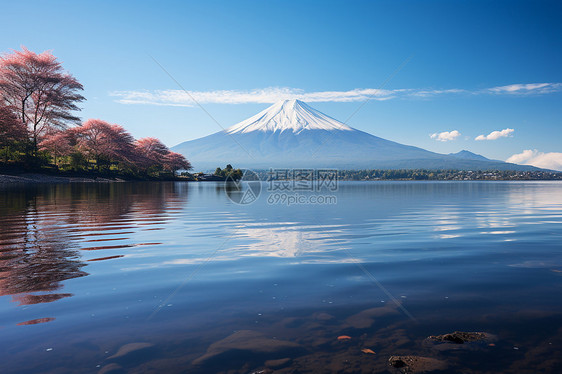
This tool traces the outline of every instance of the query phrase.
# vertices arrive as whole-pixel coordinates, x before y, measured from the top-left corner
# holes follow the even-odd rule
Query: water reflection
[[[261,223],[249,224],[240,228],[237,232],[240,238],[246,239],[246,244],[241,244],[238,248],[238,255],[243,257],[247,256],[270,257],[283,257],[290,258],[308,256],[316,256],[329,253],[337,243],[341,245],[346,242],[343,240],[335,240],[334,236],[336,232],[341,232],[342,226],[338,225],[304,225],[297,222],[274,223],[276,224]]]
[[[226,236],[230,242],[213,256],[214,263],[253,257],[290,259],[296,264],[323,264],[353,262],[343,250],[353,250],[356,261],[377,262],[393,258],[402,260],[413,253],[389,251],[396,241],[414,244],[435,239],[450,241],[472,238],[477,241],[486,235],[505,241],[516,241],[522,225],[538,223],[537,218],[555,220],[562,204],[557,184],[521,183],[514,185],[503,183],[379,183],[342,183],[338,193],[339,205],[333,207],[311,206],[276,207],[267,205],[264,198],[250,206],[236,206],[227,201],[224,184],[196,185],[165,183],[122,183],[118,184],[71,184],[6,189],[0,196],[0,296],[11,295],[13,300],[21,305],[53,302],[73,295],[62,291],[63,282],[88,275],[87,266],[103,262],[127,260],[121,270],[134,270],[206,263],[213,249],[218,248]],[[167,252],[145,251],[141,248],[158,246],[166,242]],[[198,199],[187,206],[189,188],[194,189]],[[417,251],[416,258],[436,255]],[[173,224],[177,231],[159,232]]]
[[[110,369],[131,372],[260,372],[264,359],[290,358],[295,369],[308,373],[330,367],[352,372],[347,363],[359,363],[354,372],[386,371],[390,354],[434,354],[418,344],[431,334],[467,329],[498,334],[498,351],[490,351],[490,359],[453,358],[453,365],[465,366],[474,362],[501,363],[498,370],[520,359],[525,347],[539,347],[551,357],[552,326],[560,326],[560,225],[562,217],[561,184],[519,183],[344,183],[339,187],[337,206],[270,206],[263,199],[245,207],[229,200],[223,184],[139,183],[43,186],[0,192],[0,294],[5,296],[0,307],[0,327],[4,337],[0,350],[11,358],[3,363],[3,372],[106,372]],[[309,354],[281,352],[279,358],[249,354],[253,367],[230,358],[240,356],[238,340],[235,348],[200,368],[193,363],[218,345],[224,347],[233,332],[243,330],[261,346],[261,335],[300,344]],[[358,261],[419,320],[417,325],[393,307],[386,296],[357,265]],[[116,352],[150,344],[151,350],[116,358]],[[518,311],[539,310],[543,317],[520,317]],[[364,347],[375,350],[377,356],[361,353]],[[337,341],[340,335],[352,336],[351,342]]]
[[[99,251],[129,248],[145,245],[156,245],[160,243],[139,243],[132,239],[132,234],[143,229],[144,225],[157,225],[165,223],[170,219],[168,212],[179,209],[187,197],[186,189],[170,183],[124,183],[120,184],[101,184],[32,186],[4,189],[0,195],[0,296],[11,295],[13,301],[21,305],[48,303],[72,296],[69,292],[62,292],[63,282],[76,278],[87,276],[86,262],[120,259],[126,254],[117,254],[87,258],[82,251]]]

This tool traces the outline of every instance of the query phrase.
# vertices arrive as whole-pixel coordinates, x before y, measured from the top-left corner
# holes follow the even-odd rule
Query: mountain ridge
[[[177,144],[172,150],[182,154],[189,159],[194,167],[200,170],[210,170],[229,163],[241,168],[327,168],[350,169],[419,169],[500,170],[540,170],[531,166],[511,164],[494,160],[489,160],[482,156],[469,152],[473,156],[460,152],[460,156],[442,154],[433,152],[417,147],[390,141],[348,126],[318,111],[299,100],[286,100],[274,104],[257,114],[222,131],[197,139]],[[477,155],[485,159],[474,159]]]
[[[486,157],[479,154],[477,154],[467,150],[461,150],[461,151],[454,153],[449,153],[448,155],[456,157],[462,159],[476,160],[487,161],[492,161],[491,159],[487,158]]]

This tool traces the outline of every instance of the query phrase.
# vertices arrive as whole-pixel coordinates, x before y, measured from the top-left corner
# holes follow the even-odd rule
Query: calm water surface
[[[4,187],[0,193],[0,373],[216,372],[246,373],[275,371],[281,373],[332,372],[395,372],[387,365],[390,355],[414,355],[430,357],[447,362],[446,372],[562,372],[562,183],[552,182],[364,182],[343,182],[336,193],[336,205],[268,205],[265,193],[252,205],[236,205],[227,198],[223,183],[121,183]],[[496,336],[493,345],[460,345],[454,348],[428,343],[427,336],[457,331],[484,331]],[[368,347],[377,354],[361,352]],[[344,334],[352,339],[337,340]]]

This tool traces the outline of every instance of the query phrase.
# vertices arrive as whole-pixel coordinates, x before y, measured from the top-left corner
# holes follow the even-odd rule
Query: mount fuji
[[[441,169],[488,170],[538,170],[534,167],[513,164],[487,159],[483,156],[475,157],[466,157],[466,152],[446,155],[432,152],[416,147],[393,142],[350,127],[316,110],[300,100],[286,100],[272,105],[263,111],[223,131],[201,138],[181,143],[171,149],[177,152],[183,154],[197,170],[211,170],[229,163],[236,167],[257,169],[280,168],[327,168],[350,169]]]

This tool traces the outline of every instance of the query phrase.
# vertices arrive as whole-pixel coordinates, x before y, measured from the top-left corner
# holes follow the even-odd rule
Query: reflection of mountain
[[[88,275],[84,270],[86,263],[79,249],[89,249],[88,253],[96,253],[92,250],[110,246],[126,248],[135,246],[135,242],[124,245],[112,245],[130,239],[129,235],[145,225],[158,224],[166,221],[166,211],[174,209],[184,201],[177,195],[176,190],[181,187],[166,183],[101,184],[35,186],[26,188],[5,188],[0,195],[0,296],[12,294],[13,300],[23,305],[51,302],[73,295],[62,291],[64,281]],[[105,258],[94,258],[89,261],[119,258],[123,255],[116,254]]]
[[[315,263],[319,264],[356,262],[355,260],[344,255],[334,253],[349,248],[349,241],[340,235],[346,231],[348,225],[307,225],[297,222],[279,222],[271,223],[249,222],[239,226],[235,226],[232,234],[232,240],[223,248],[220,244],[218,254],[212,256],[212,262],[231,261],[246,257],[264,258],[269,257],[289,259],[291,263]],[[137,268],[148,268],[158,266],[203,264],[209,261],[209,256],[178,258],[164,261],[156,265],[152,263]],[[136,268],[128,268],[132,270]]]
[[[238,231],[241,237],[249,239],[249,242],[240,246],[242,252],[242,256],[293,257],[322,253],[326,251],[323,245],[329,243],[332,237],[324,231],[328,227],[306,226],[296,224],[286,223],[286,226],[280,227],[271,227],[271,225],[259,224],[247,225]]]

